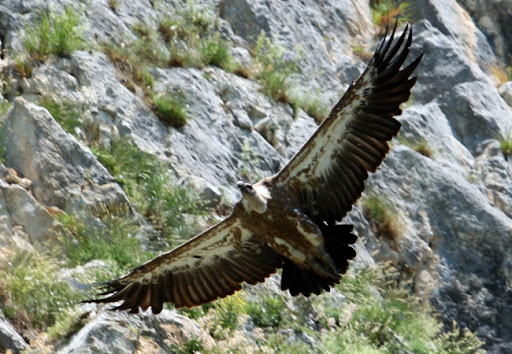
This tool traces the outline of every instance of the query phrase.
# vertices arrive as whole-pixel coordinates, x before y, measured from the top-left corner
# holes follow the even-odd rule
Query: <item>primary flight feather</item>
[[[353,226],[338,224],[361,195],[369,172],[375,172],[389,150],[388,142],[398,133],[401,124],[392,117],[402,114],[399,105],[409,99],[410,91],[417,79],[410,76],[421,60],[421,55],[403,69],[412,40],[412,30],[408,24],[400,37],[394,42],[395,26],[389,38],[382,41],[366,69],[348,89],[316,131],[281,171],[254,184],[238,182],[242,197],[229,217],[178,247],[151,260],[118,279],[104,283],[101,297],[91,302],[120,302],[114,309],[127,310],[133,313],[151,308],[153,313],[160,313],[165,302],[173,303],[176,308],[197,306],[231,294],[241,289],[243,282],[255,284],[282,268],[281,288],[295,295],[302,294],[307,296],[329,290],[347,270],[349,260],[355,257],[355,251],[351,246],[358,238],[351,233]]]

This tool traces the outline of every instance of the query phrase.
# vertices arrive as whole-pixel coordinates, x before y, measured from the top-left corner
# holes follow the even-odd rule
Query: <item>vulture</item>
[[[280,171],[253,184],[238,182],[241,198],[234,206],[231,214],[222,221],[172,250],[158,256],[117,279],[100,284],[101,288],[97,298],[87,301],[99,303],[116,303],[112,310],[128,310],[133,313],[150,308],[154,314],[161,313],[164,303],[173,304],[176,308],[197,306],[232,294],[242,288],[243,283],[254,284],[261,282],[281,268],[281,289],[295,296],[300,294],[308,296],[330,290],[348,269],[348,263],[356,254],[352,246],[358,238],[352,233],[353,225],[339,224],[362,194],[369,171],[374,173],[389,151],[388,141],[398,134],[401,125],[394,117],[402,113],[400,105],[408,99],[417,77],[410,77],[420,61],[422,54],[405,67],[412,39],[412,28],[408,24],[399,38],[394,39],[396,24],[388,39],[383,38],[364,72],[351,85],[311,137]]]

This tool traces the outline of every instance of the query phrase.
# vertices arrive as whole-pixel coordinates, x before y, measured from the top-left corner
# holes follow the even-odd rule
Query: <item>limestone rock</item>
[[[206,350],[213,348],[215,343],[208,333],[201,329],[197,323],[173,311],[164,310],[157,317],[149,313],[144,313],[136,315],[125,313],[101,311],[92,318],[90,322],[72,337],[68,344],[58,350],[60,354],[73,353],[79,354],[98,353],[161,353],[172,352],[174,346],[181,348],[189,341],[197,339]]]
[[[115,210],[121,203],[126,202],[126,197],[119,185],[115,183],[105,167],[99,164],[92,153],[81,145],[71,136],[62,129],[45,109],[18,98],[3,125],[3,134],[5,138],[6,156],[6,163],[24,176],[33,181],[32,188],[35,198],[44,205],[56,206],[67,211],[82,209],[99,210],[105,206],[110,209]]]
[[[14,240],[14,243],[27,239],[33,242],[41,243],[49,238],[49,237],[55,230],[55,223],[53,218],[49,212],[37,201],[33,198],[27,190],[16,184],[9,184],[0,178],[0,243],[4,246],[9,246]]]
[[[510,107],[512,107],[512,81],[509,81],[505,83],[500,87],[499,92],[500,94]]]
[[[0,317],[0,349],[2,352],[6,352],[10,351],[15,354],[22,352],[27,347],[27,343],[24,340],[12,327],[7,321]]]
[[[437,285],[433,293],[433,297],[444,319],[449,323],[451,318],[456,317],[466,326],[479,333],[489,346],[499,343],[496,338],[512,342],[510,322],[504,319],[511,315],[508,304],[512,298],[512,293],[509,286],[512,272],[512,245],[509,240],[512,235],[512,220],[503,212],[489,203],[487,196],[483,194],[477,186],[468,181],[464,177],[405,147],[395,147],[377,174],[371,180],[371,187],[388,196],[400,211],[416,226],[408,230],[404,248],[399,250],[400,259],[413,269],[423,270],[426,266],[436,273]],[[418,226],[426,225],[427,229]]]

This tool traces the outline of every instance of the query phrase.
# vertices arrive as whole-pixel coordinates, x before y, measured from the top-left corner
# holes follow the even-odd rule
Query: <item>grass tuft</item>
[[[173,246],[180,244],[189,233],[189,228],[185,221],[187,214],[197,215],[202,213],[202,205],[191,191],[174,183],[169,177],[167,169],[152,156],[139,150],[134,144],[128,141],[124,141],[112,145],[110,149],[102,148],[91,149],[98,159],[110,172],[121,186],[139,212],[143,214],[161,234],[163,238]]]
[[[398,215],[396,210],[389,202],[374,194],[370,194],[370,195],[362,199],[362,204],[363,212],[365,216],[375,228],[377,234],[393,244],[398,240],[402,233],[402,228],[397,219]]]
[[[324,102],[316,95],[312,94],[301,93],[297,93],[293,92],[291,96],[292,102],[292,106],[294,110],[294,115],[297,115],[298,108],[302,109],[310,116],[314,118],[317,123],[321,123],[326,117],[329,114],[330,110],[329,106]]]
[[[24,42],[26,50],[32,60],[43,61],[50,55],[69,57],[72,52],[86,47],[85,42],[81,36],[82,35],[80,13],[74,11],[70,6],[67,6],[62,14],[50,13],[41,13],[39,20],[27,28]]]
[[[388,0],[371,0],[371,8],[373,20],[374,23],[383,29],[389,27],[393,27],[396,20],[398,20],[399,25],[410,21],[410,3],[406,1]]]
[[[262,32],[257,39],[254,47],[251,52],[255,60],[256,65],[254,69],[254,77],[261,83],[265,94],[277,101],[290,102],[289,92],[291,87],[288,79],[293,74],[299,72],[297,61],[293,53],[287,51],[282,47],[276,44]]]
[[[206,40],[201,44],[200,50],[203,62],[207,65],[213,65],[225,70],[229,72],[233,70],[232,63],[232,58],[229,52],[228,45],[218,35],[211,39]]]
[[[435,154],[434,150],[433,149],[429,144],[427,140],[423,139],[419,141],[412,141],[408,139],[403,135],[399,133],[397,140],[400,143],[425,156],[429,158],[433,158]]]
[[[81,121],[82,113],[80,109],[75,105],[69,102],[62,101],[51,96],[43,96],[39,102],[39,106],[46,108],[52,116],[66,132],[76,136],[77,135],[76,128],[80,127],[82,122]]]
[[[185,97],[182,92],[176,91],[171,91],[161,95],[157,95],[153,100],[153,110],[160,120],[168,125],[175,127],[179,127],[184,126],[187,122],[187,115],[185,109],[186,102]]]
[[[504,156],[505,160],[508,160],[508,157],[512,155],[512,139],[510,135],[507,135],[505,138],[500,140],[500,148]]]
[[[118,274],[121,272],[135,267],[152,256],[149,252],[144,252],[137,236],[140,231],[139,226],[129,219],[116,216],[108,215],[102,218],[101,222],[95,219],[86,217],[85,215],[77,216],[62,213],[57,216],[57,220],[64,230],[59,239],[66,253],[68,266],[72,267],[83,264],[96,259],[107,261],[115,265]]]
[[[57,275],[63,264],[55,256],[45,253],[31,253],[16,249],[8,258],[6,262],[2,262],[0,270],[0,284],[1,308],[6,317],[13,322],[19,333],[28,333],[34,330],[45,330],[57,324],[66,316],[66,312],[74,306],[81,296],[63,280],[58,279]]]

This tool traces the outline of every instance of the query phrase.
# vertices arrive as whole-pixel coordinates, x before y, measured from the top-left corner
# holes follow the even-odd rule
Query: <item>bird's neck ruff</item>
[[[269,189],[263,185],[259,184],[256,184],[252,186],[254,192],[250,193],[242,191],[243,199],[243,204],[244,208],[248,211],[253,211],[257,213],[262,214],[266,212],[268,208],[267,202],[271,197]]]

